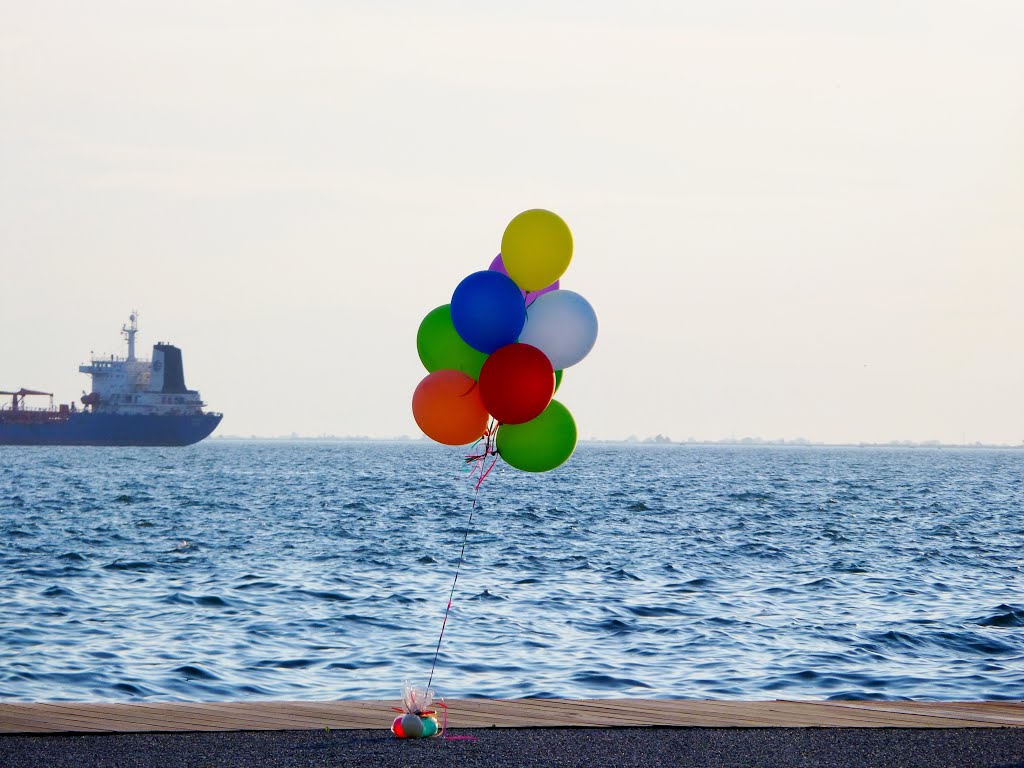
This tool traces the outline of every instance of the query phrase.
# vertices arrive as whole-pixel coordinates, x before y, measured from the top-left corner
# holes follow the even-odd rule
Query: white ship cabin
[[[78,371],[92,375],[91,392],[80,399],[95,412],[129,414],[171,414],[199,415],[204,404],[197,391],[187,389],[184,380],[181,350],[175,346],[161,342],[154,345],[152,360],[138,359],[135,354],[135,336],[137,332],[137,315],[133,313],[130,318],[131,324],[123,327],[121,332],[127,337],[128,353],[126,359],[111,355],[109,359],[93,359],[90,364],[80,366]]]

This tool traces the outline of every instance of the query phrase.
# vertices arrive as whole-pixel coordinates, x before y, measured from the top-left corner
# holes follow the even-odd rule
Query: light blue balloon
[[[572,366],[586,357],[596,341],[598,330],[598,318],[592,306],[579,294],[569,290],[554,290],[540,296],[528,307],[525,325],[518,342],[531,345],[541,350],[550,360],[554,369],[559,370]]]

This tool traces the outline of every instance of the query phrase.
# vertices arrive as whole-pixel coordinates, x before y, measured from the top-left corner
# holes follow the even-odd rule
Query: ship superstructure
[[[151,360],[140,359],[135,355],[138,313],[133,312],[121,331],[127,339],[128,357],[93,358],[89,364],[80,366],[78,371],[91,375],[91,390],[81,398],[83,409],[79,409],[74,403],[53,408],[51,394],[27,389],[2,393],[13,396],[11,403],[0,406],[0,444],[107,445],[187,445],[208,437],[220,422],[223,414],[203,412],[204,405],[198,392],[185,387],[181,350],[174,345],[161,342],[154,345]],[[27,395],[50,395],[50,408],[28,408],[23,404]]]
[[[89,364],[80,366],[78,371],[92,375],[91,392],[82,398],[82,403],[96,412],[127,414],[167,414],[190,415],[201,414],[204,405],[197,391],[185,387],[181,350],[175,346],[161,342],[153,346],[152,360],[138,359],[135,353],[135,337],[138,332],[137,313],[130,315],[130,324],[121,328],[127,340],[128,352],[127,357],[94,358]]]

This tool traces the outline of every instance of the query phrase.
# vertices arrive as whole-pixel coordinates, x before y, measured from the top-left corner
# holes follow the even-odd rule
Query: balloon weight
[[[424,730],[423,722],[417,714],[413,713],[406,713],[401,720],[401,726],[407,738],[418,738],[423,736]]]
[[[422,736],[425,738],[429,738],[437,735],[439,729],[439,725],[435,717],[429,716],[431,717],[422,717],[421,720],[423,724],[423,732]]]
[[[403,717],[399,716],[394,719],[391,729],[394,734],[399,738],[406,738],[405,732],[402,726]]]

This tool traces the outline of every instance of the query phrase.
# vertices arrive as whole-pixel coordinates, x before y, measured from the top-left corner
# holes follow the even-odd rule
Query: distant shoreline
[[[655,438],[599,439],[592,438],[579,440],[580,445],[597,445],[697,447],[750,447],[817,448],[878,448],[970,450],[979,449],[1000,449],[1017,450],[1024,449],[1024,442],[1018,445],[979,443],[942,443],[938,441],[843,442],[839,443],[817,442],[799,439],[789,440],[767,440],[756,438],[744,438],[736,440],[703,441],[697,440],[676,441],[666,438]],[[257,442],[298,442],[421,443],[437,446],[427,438],[406,436],[386,437],[321,435],[317,436],[302,436],[293,434],[281,436],[263,436],[219,435],[208,438],[206,442],[234,441]]]

